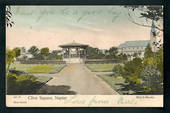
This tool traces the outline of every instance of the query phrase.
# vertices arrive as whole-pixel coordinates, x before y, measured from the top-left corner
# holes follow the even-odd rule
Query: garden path
[[[55,75],[57,76],[53,76],[53,79],[48,82],[47,83],[46,85],[41,88],[39,93],[41,93],[45,92],[48,94],[55,94],[55,91],[57,95],[58,94],[68,94],[66,93],[62,93],[58,92],[58,93],[56,92],[56,89],[54,89],[50,91],[48,91],[50,89],[46,86],[51,86],[55,87],[59,86],[61,88],[66,88],[67,86],[67,90],[72,91],[71,95],[72,94],[89,95],[115,95],[119,94],[115,91],[107,84],[100,78],[96,76],[96,74],[92,72],[83,64],[68,64],[68,66],[67,66],[57,74]],[[63,91],[65,89],[61,89],[57,91]],[[45,89],[46,91],[44,91]]]

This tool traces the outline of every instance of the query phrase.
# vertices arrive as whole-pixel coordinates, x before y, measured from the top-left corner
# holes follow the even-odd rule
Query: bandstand
[[[84,62],[86,59],[86,50],[88,46],[88,45],[77,43],[74,41],[71,43],[70,43],[58,46],[62,48],[62,57],[65,62],[66,60],[66,63],[84,63]]]

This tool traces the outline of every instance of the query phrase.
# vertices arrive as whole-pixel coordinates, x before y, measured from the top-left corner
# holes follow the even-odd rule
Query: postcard
[[[164,80],[163,66],[163,6],[159,5],[155,6],[150,5],[146,6],[142,5],[135,6],[131,5],[106,5],[94,6],[96,5],[70,6],[17,6],[6,6],[6,106],[9,107],[163,107],[163,78]]]

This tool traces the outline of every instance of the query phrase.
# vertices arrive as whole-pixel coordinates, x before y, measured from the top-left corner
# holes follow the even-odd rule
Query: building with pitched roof
[[[136,55],[140,57],[141,58],[143,58],[144,57],[145,49],[146,48],[149,43],[150,45],[150,40],[137,40],[135,41],[127,41],[123,43],[118,46],[118,54],[126,54],[128,57],[130,61],[132,59],[136,56],[134,56],[136,52]]]
[[[118,46],[118,54],[124,54],[128,56],[128,60],[132,60],[133,58],[137,56],[141,58],[143,58],[144,57],[145,49],[147,46],[148,45],[150,45],[153,52],[155,52],[159,50],[160,49],[156,46],[158,45],[154,45],[158,42],[157,41],[156,26],[155,25],[153,21],[152,20],[152,24],[150,34],[150,40],[139,40],[131,41],[127,41],[123,43]]]

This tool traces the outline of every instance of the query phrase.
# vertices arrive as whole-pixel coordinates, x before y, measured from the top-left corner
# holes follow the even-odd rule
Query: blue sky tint
[[[74,40],[79,43],[89,44],[90,46],[97,47],[101,49],[108,49],[113,46],[117,46],[125,41],[130,40],[149,40],[150,32],[150,28],[141,27],[130,22],[127,14],[128,10],[126,8],[118,6],[13,6],[11,7],[13,15],[12,18],[15,23],[14,28],[7,28],[7,47],[12,48],[17,46],[20,47],[24,46],[28,49],[30,46],[35,45],[40,48],[43,47],[48,47],[51,49],[59,49],[58,45],[72,42]],[[144,19],[140,19],[140,21],[145,21]],[[139,16],[137,11],[136,15]],[[139,18],[134,18],[137,19]]]

